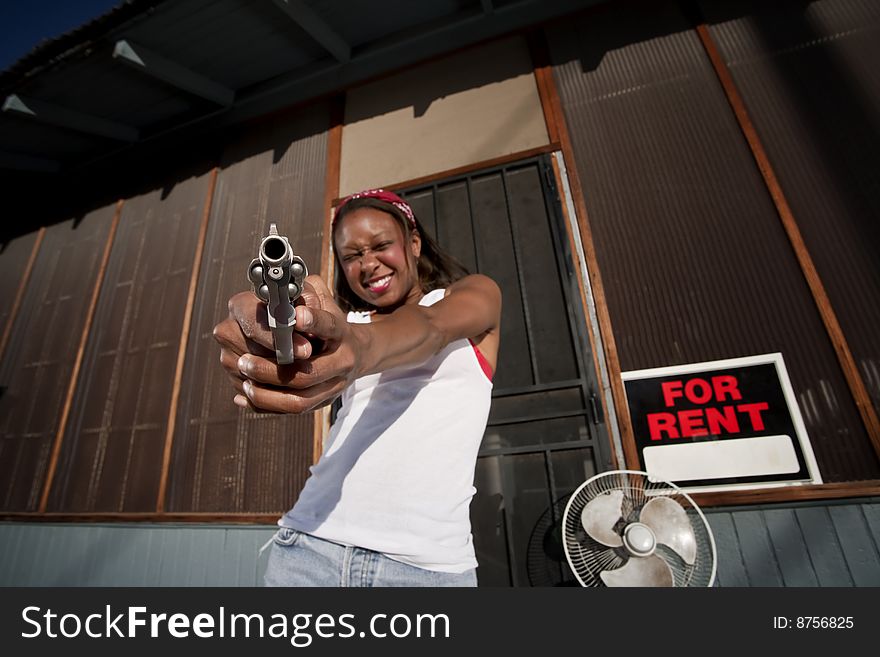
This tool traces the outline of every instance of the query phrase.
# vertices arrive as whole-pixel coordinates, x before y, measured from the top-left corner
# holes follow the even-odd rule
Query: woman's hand
[[[230,318],[215,327],[214,336],[221,345],[221,363],[229,374],[238,393],[234,400],[237,405],[263,411],[286,413],[301,413],[316,409],[333,401],[357,375],[361,345],[323,281],[317,275],[306,278],[303,294],[298,301],[294,341],[294,363],[280,367],[274,359],[273,343],[265,306],[251,293],[241,293],[229,300]]]

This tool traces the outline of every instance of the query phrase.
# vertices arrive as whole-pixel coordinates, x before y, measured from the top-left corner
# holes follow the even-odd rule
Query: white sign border
[[[772,488],[793,487],[808,485],[821,485],[823,482],[807,431],[784,362],[782,352],[680,365],[630,371],[621,373],[622,382],[681,374],[686,375],[719,369],[766,364],[773,364],[776,368],[785,398],[810,477],[808,481],[801,480],[786,482],[749,483],[726,485],[689,487],[684,484],[675,484],[691,493],[706,492],[717,492],[735,490],[751,490]],[[629,412],[629,402],[626,398],[627,410]],[[626,397],[626,386],[624,385],[624,396]]]

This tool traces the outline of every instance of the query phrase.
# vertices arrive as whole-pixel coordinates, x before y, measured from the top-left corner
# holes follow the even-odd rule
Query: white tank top
[[[357,379],[342,394],[342,406],[320,457],[293,508],[279,520],[279,524],[345,545],[352,545],[380,552],[393,559],[429,570],[458,573],[477,566],[472,542],[469,508],[475,489],[473,485],[475,464],[490,409],[492,384],[480,366],[475,349],[467,339],[453,341],[439,353],[419,365],[396,368]],[[444,289],[431,291],[420,300],[420,305],[429,306],[444,298]],[[348,313],[349,323],[370,323],[370,313]]]

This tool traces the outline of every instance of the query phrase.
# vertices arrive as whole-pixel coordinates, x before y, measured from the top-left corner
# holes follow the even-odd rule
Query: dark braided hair
[[[421,248],[417,263],[417,271],[421,292],[426,293],[434,289],[447,287],[454,282],[468,275],[469,271],[456,259],[441,249],[434,239],[427,233],[416,217],[414,228],[402,211],[390,203],[373,198],[363,197],[354,199],[345,203],[334,218],[332,230],[334,234],[341,221],[349,212],[364,207],[376,209],[391,215],[401,227],[406,244],[415,229],[421,237]],[[352,291],[347,281],[333,239],[333,248],[335,256],[335,294],[337,302],[343,311],[368,311],[376,309]]]

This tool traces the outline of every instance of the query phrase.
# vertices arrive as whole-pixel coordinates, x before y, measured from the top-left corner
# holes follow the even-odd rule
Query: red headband
[[[416,223],[413,211],[410,205],[403,199],[395,193],[381,189],[372,189],[363,191],[350,195],[343,199],[337,207],[333,219],[334,223],[344,207],[350,201],[361,198],[371,198],[389,203],[394,206],[406,216],[412,228],[416,229]]]

